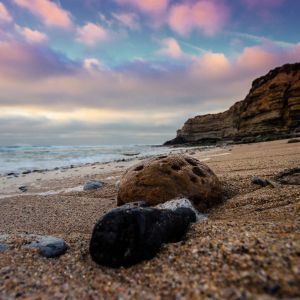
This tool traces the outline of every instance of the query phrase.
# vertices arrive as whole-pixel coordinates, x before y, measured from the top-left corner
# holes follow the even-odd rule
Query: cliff
[[[288,64],[271,70],[268,74],[253,81],[251,90],[244,100],[236,103],[225,112],[216,114],[210,114],[197,116],[186,121],[182,129],[178,130],[176,138],[165,143],[165,145],[184,144],[200,144],[215,143],[219,141],[230,140],[237,142],[251,142],[281,138],[300,134],[300,62],[293,64]]]

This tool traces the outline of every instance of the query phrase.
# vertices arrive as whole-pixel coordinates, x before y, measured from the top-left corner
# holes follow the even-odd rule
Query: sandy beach
[[[88,248],[93,226],[99,217],[116,206],[117,191],[115,185],[126,169],[136,163],[138,159],[55,170],[42,173],[33,173],[10,178],[6,176],[0,177],[0,235],[8,235],[6,239],[9,249],[0,255],[0,299],[193,299],[209,298],[216,299],[253,299],[300,298],[300,186],[279,184],[262,188],[251,183],[251,176],[258,176],[272,180],[277,173],[285,169],[299,166],[300,156],[300,143],[288,144],[286,140],[276,141],[203,150],[196,148],[179,150],[206,163],[216,174],[224,185],[228,199],[220,206],[211,210],[207,221],[193,225],[184,241],[172,244],[164,245],[160,253],[152,260],[143,262],[130,268],[112,269],[95,265],[89,257]],[[37,251],[22,249],[27,233],[53,236],[63,238],[69,246],[68,251],[59,258],[49,259],[41,257]],[[104,187],[94,191],[82,191],[83,184],[89,180],[100,180],[105,183]],[[28,187],[28,191],[24,193],[19,191],[19,187],[24,185]]]

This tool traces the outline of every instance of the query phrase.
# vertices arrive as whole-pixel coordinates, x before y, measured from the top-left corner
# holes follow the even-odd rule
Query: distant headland
[[[196,145],[215,144],[221,142],[247,143],[272,140],[292,137],[300,135],[300,62],[293,64],[287,64],[272,70],[267,74],[254,80],[250,91],[244,100],[237,102],[226,111],[221,113],[201,115],[197,116],[186,121],[183,127],[177,131],[177,136],[173,139],[164,143],[164,145],[176,145],[187,144]]]

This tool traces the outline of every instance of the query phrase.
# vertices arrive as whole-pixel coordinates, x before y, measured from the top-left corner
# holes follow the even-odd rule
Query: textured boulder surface
[[[90,244],[89,251],[92,258],[98,264],[111,267],[118,267],[123,266],[128,267],[143,260],[150,259],[154,257],[160,249],[163,243],[178,242],[184,237],[191,223],[196,221],[196,216],[192,209],[186,208],[178,208],[174,211],[138,206],[140,207],[131,207],[127,204],[120,208],[114,209],[99,219],[94,228]]]
[[[300,63],[288,64],[270,71],[267,75],[261,77],[253,81],[251,90],[244,100],[236,103],[228,110],[222,113],[202,115],[189,119],[180,130],[177,131],[177,137],[174,139],[165,143],[166,145],[192,143],[198,144],[213,143],[223,140],[246,141],[260,141],[266,139],[273,139],[291,136],[300,134]]]
[[[208,166],[196,159],[188,156],[180,155],[169,155],[150,158],[143,161],[127,170],[121,179],[118,194],[118,205],[142,200],[153,206],[177,198],[185,197],[192,201],[199,211],[204,211],[222,201],[222,192],[221,185],[217,177]]]

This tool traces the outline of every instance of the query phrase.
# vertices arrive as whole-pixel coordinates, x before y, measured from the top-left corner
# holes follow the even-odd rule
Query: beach
[[[206,221],[192,226],[185,240],[178,243],[164,245],[160,252],[154,259],[140,263],[130,268],[112,269],[98,266],[90,259],[88,249],[92,230],[95,223],[102,215],[116,206],[117,191],[116,184],[126,169],[140,161],[143,158],[133,158],[123,161],[104,163],[93,163],[82,166],[25,174],[18,176],[0,176],[0,235],[5,235],[9,249],[0,255],[0,299],[28,298],[33,299],[197,299],[205,298],[222,299],[255,299],[300,298],[300,186],[277,184],[273,186],[262,187],[251,183],[251,177],[256,176],[272,180],[282,170],[299,166],[300,156],[299,143],[291,144],[284,140],[251,144],[232,145],[216,148],[204,149],[195,147],[175,150],[181,153],[188,154],[206,163],[217,175],[225,188],[227,200],[221,205],[211,210]],[[57,258],[50,259],[41,257],[37,251],[23,249],[27,233],[56,236],[65,240],[69,248],[65,254]],[[88,180],[99,180],[105,182],[103,187],[93,191],[83,191],[82,187]],[[19,186],[26,186],[27,191],[23,193],[19,190]]]

